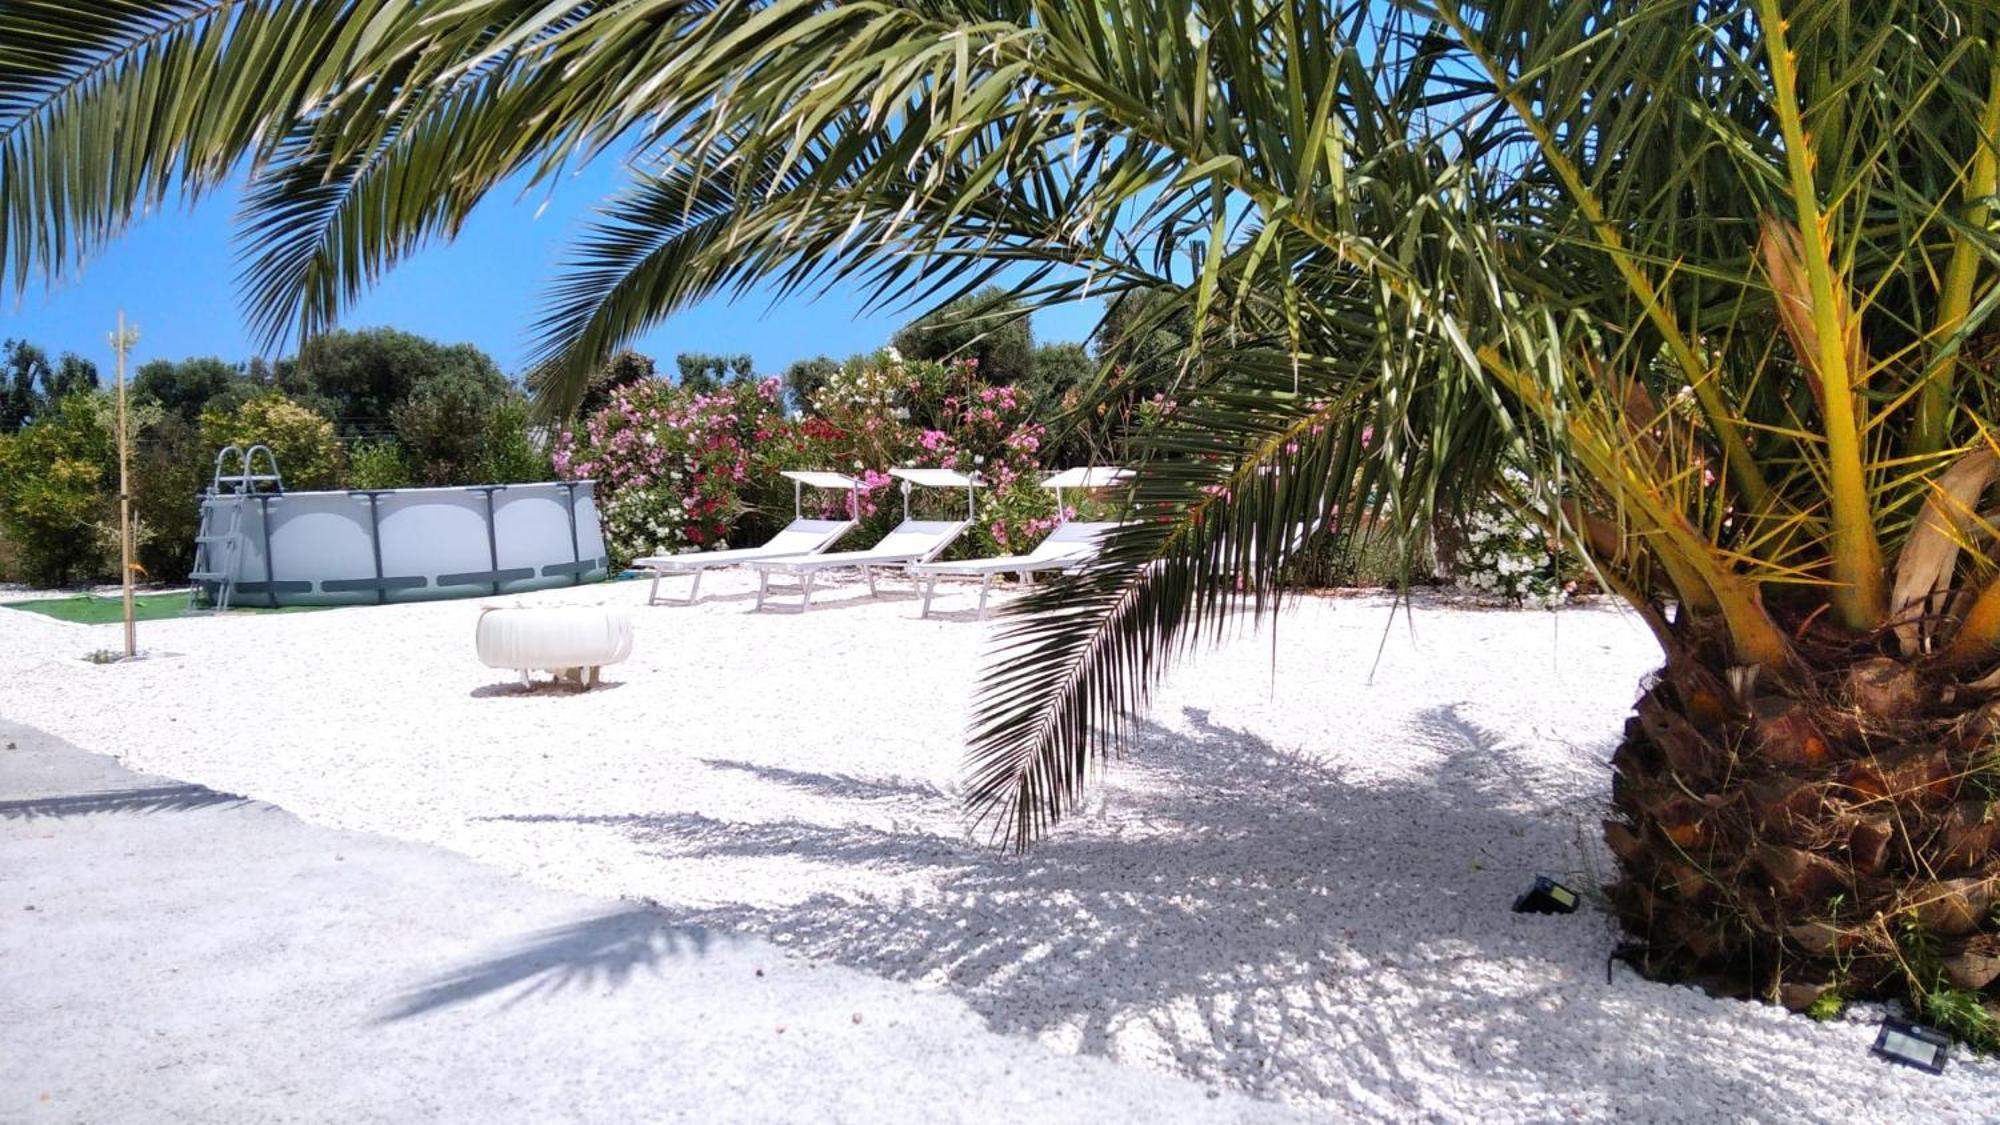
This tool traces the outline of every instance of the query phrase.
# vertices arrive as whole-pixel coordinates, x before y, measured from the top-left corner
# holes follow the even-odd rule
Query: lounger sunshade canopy
[[[859,483],[856,479],[842,474],[826,471],[804,470],[783,470],[780,475],[806,485],[815,487],[846,490],[858,487]]]
[[[1073,468],[1054,474],[1042,482],[1043,487],[1051,489],[1112,487],[1128,483],[1135,474],[1129,469],[1103,466]]]
[[[891,468],[890,475],[924,487],[978,487],[983,483],[979,478],[948,469],[934,468]]]

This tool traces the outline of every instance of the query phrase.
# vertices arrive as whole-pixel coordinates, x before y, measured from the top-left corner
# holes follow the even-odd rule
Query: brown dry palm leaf
[[[1804,373],[1817,407],[1825,409],[1825,374],[1818,369],[1818,349],[1813,345],[1817,332],[1815,302],[1804,259],[1805,250],[1797,227],[1766,212],[1760,219],[1759,254],[1770,282],[1780,320],[1791,344],[1804,365]],[[1844,338],[1849,376],[1839,384],[1860,386],[1865,373],[1858,323],[1844,287],[1836,292],[1833,312]]]
[[[1936,479],[1916,526],[1897,559],[1890,616],[1903,654],[1911,657],[1925,650],[1936,633],[1932,623],[1951,587],[1961,548],[1970,536],[1978,502],[2000,472],[2000,459],[1991,448],[1977,448],[1966,454]]]

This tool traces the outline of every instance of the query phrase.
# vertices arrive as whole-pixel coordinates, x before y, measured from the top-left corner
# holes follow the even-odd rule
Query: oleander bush
[[[1554,609],[1568,602],[1571,590],[1564,573],[1563,556],[1551,543],[1547,532],[1512,510],[1495,506],[1475,511],[1466,519],[1457,560],[1457,581],[1460,587],[1482,599],[1517,606]]]
[[[614,567],[644,555],[710,549],[727,545],[730,532],[747,506],[742,491],[750,476],[751,436],[782,424],[777,405],[783,391],[777,380],[732,383],[711,394],[680,388],[659,379],[647,379],[613,390],[606,406],[583,421],[582,428],[557,435],[552,467],[565,479],[594,479],[598,485],[597,501]]]
[[[898,466],[951,468],[985,477],[976,523],[953,549],[962,555],[1028,551],[1057,522],[1053,498],[1040,484],[1039,454],[1046,429],[1030,417],[1026,393],[981,382],[975,360],[907,361],[891,348],[834,372],[811,394],[808,413],[789,417],[782,412],[786,391],[780,380],[739,380],[712,390],[648,378],[613,390],[604,406],[555,440],[554,469],[565,479],[595,479],[610,552],[619,564],[647,554],[710,549],[761,541],[794,516],[795,493],[784,469],[830,470],[854,477],[861,485],[855,494],[811,488],[798,499],[807,515],[858,519],[846,545],[871,544],[902,519],[906,508],[900,482],[888,472]],[[966,498],[954,489],[913,489],[907,510],[919,518],[962,518]]]

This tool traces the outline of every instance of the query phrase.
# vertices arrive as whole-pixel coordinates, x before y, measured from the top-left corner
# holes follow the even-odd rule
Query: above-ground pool
[[[413,489],[251,493],[213,492],[202,499],[206,563],[197,569],[222,571],[231,550],[223,543],[235,529],[233,606],[371,604],[500,594],[585,583],[606,578],[609,568],[591,481]],[[212,600],[220,581],[202,581]]]

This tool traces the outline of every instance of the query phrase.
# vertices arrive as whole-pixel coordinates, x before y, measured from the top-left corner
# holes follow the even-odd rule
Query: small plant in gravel
[[[1908,978],[1919,1015],[1940,1030],[1959,1039],[1983,1053],[2000,1053],[2000,1007],[1991,1004],[1975,989],[1963,986],[1945,964],[1937,936],[1914,911],[1901,918],[1898,945],[1901,955],[1901,970]]]

